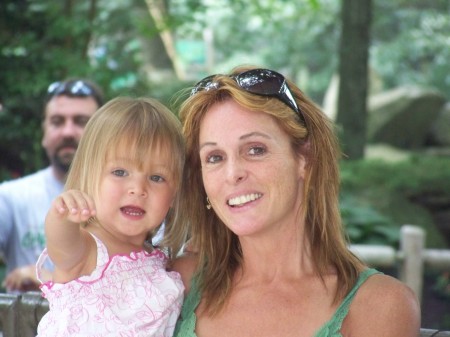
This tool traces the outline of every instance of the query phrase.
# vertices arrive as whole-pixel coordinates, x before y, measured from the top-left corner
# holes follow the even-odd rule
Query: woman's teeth
[[[259,193],[251,193],[253,194],[244,195],[230,199],[227,203],[231,206],[240,206],[251,201],[253,201],[260,198],[263,195]]]

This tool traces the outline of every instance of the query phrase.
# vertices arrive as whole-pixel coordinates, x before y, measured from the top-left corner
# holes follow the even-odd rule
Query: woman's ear
[[[309,142],[306,142],[297,149],[297,153],[298,173],[300,178],[305,179],[307,167],[308,165],[307,155],[309,152],[310,146]]]
[[[298,176],[303,180],[305,179],[306,173],[307,162],[306,157],[302,154],[298,154],[298,161],[297,159],[298,165]]]

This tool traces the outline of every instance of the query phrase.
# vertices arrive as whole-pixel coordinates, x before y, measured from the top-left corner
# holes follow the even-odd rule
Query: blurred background
[[[119,95],[150,96],[159,99],[177,113],[177,107],[185,96],[183,90],[208,74],[226,72],[241,64],[253,64],[278,70],[293,80],[336,122],[345,155],[341,165],[342,185],[342,214],[352,243],[385,245],[398,249],[400,237],[399,231],[402,224],[414,224],[425,230],[427,248],[450,249],[450,0],[142,0],[0,0],[0,181],[16,178],[46,166],[46,157],[40,145],[42,106],[48,84],[72,76],[83,76],[93,79],[102,86],[108,99]],[[424,269],[424,285],[422,302],[424,327],[450,330],[450,270]],[[383,271],[397,276],[396,266]]]

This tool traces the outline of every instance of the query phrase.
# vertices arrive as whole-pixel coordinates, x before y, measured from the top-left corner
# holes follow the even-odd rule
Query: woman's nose
[[[246,164],[242,162],[242,160],[236,158],[236,159],[233,158],[228,161],[227,170],[227,179],[233,184],[240,182],[240,181],[244,180],[247,175],[247,171],[245,165]]]

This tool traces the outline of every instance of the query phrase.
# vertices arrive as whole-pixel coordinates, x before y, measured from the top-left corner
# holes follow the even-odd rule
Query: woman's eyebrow
[[[269,139],[271,138],[268,134],[261,132],[256,131],[254,132],[250,132],[252,133],[245,134],[238,138],[240,139],[240,140],[249,138],[254,136],[258,136]]]
[[[215,142],[206,142],[202,144],[201,144],[199,148],[199,150],[200,150],[205,147],[208,146],[214,146],[218,144]]]
[[[251,137],[256,136],[262,137],[267,139],[271,139],[271,138],[268,134],[256,131],[255,132],[251,132],[247,134],[245,134],[239,137],[240,140],[244,140]],[[213,146],[217,145],[217,142],[206,142],[202,144],[201,144],[199,148],[199,150],[206,146]]]

